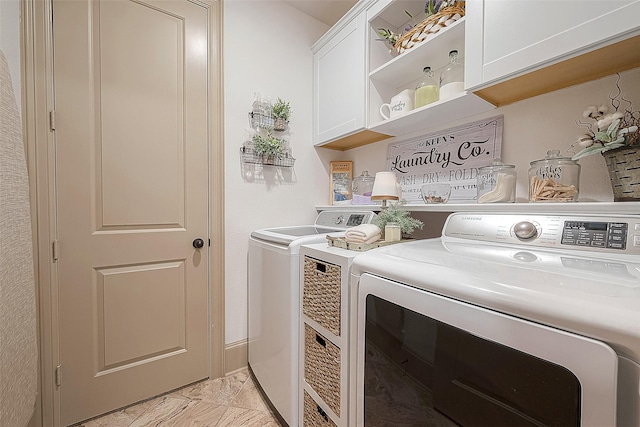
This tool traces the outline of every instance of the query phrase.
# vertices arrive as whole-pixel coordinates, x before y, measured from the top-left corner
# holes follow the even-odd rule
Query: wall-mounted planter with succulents
[[[272,105],[272,116],[274,119],[274,130],[279,131],[285,131],[288,129],[288,125],[291,112],[290,102],[284,102],[281,98],[277,98],[276,102]]]
[[[291,110],[290,103],[285,101],[278,97],[276,102],[272,104],[270,100],[262,98],[256,93],[256,98],[252,106],[252,110],[249,114],[250,123],[253,135],[250,140],[245,142],[240,150],[243,163],[251,163],[287,167],[294,167],[295,160],[292,155],[290,146],[283,135],[277,135],[273,132],[282,133],[287,131]]]
[[[295,158],[292,157],[287,145],[283,154],[277,155],[262,154],[256,151],[255,144],[253,141],[246,141],[244,145],[240,149],[242,161],[245,163],[259,164],[283,167],[293,167],[295,163]]]

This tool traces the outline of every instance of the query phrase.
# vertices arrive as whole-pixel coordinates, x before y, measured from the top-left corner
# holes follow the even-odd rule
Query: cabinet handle
[[[326,264],[316,263],[316,269],[321,272],[324,273],[326,272]]]
[[[323,417],[326,422],[328,422],[329,421],[328,416],[324,410],[318,405],[317,406],[317,410],[319,414]]]
[[[316,334],[316,341],[322,346],[326,348],[326,343],[325,339],[324,339],[318,334]]]

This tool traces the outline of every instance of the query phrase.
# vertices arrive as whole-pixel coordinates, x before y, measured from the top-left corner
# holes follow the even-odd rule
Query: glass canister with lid
[[[517,175],[514,165],[506,165],[502,163],[500,158],[496,158],[491,165],[479,168],[477,179],[477,202],[482,203],[515,202],[516,181]]]
[[[579,187],[580,165],[575,161],[568,157],[560,157],[560,150],[549,150],[546,157],[542,159],[530,162],[529,175],[529,202],[574,202],[578,200]]]
[[[375,178],[367,173],[369,172],[365,170],[362,174],[354,179],[352,183],[352,204],[357,205],[365,205],[376,204],[376,202],[371,200],[371,196],[374,184]]]

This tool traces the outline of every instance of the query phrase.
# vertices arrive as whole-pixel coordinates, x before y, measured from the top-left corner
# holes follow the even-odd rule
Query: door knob
[[[201,249],[204,245],[204,240],[200,238],[195,238],[197,239],[194,239],[192,244],[194,248],[199,249]]]

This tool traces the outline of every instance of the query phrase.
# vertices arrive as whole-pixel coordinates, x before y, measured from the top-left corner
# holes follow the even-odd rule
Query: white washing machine
[[[454,213],[446,221],[441,238],[393,245],[356,256],[352,265],[351,292],[357,303],[351,319],[356,331],[352,336],[350,407],[356,408],[349,420],[352,426],[405,425],[449,426],[487,425],[640,426],[640,216]]]
[[[249,240],[248,275],[248,362],[261,388],[284,421],[290,426],[298,426],[298,374],[300,277],[299,256],[300,246],[305,244],[325,242],[327,234],[345,231],[347,228],[371,222],[376,215],[370,211],[345,211],[321,211],[313,225],[282,227],[259,230],[252,232]]]

